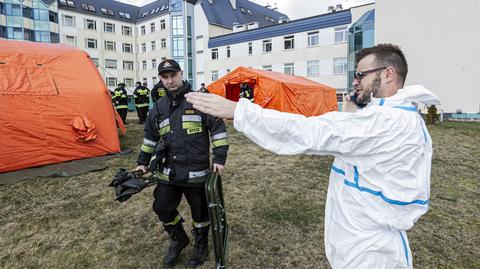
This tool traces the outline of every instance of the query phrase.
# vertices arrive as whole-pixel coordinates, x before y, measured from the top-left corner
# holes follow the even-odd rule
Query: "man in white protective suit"
[[[354,113],[332,112],[320,116],[310,117],[265,109],[244,99],[236,103],[212,94],[189,93],[186,100],[192,103],[196,109],[220,117],[234,119],[234,127],[260,146],[277,154],[334,155],[335,159],[331,170],[325,212],[325,246],[327,258],[333,268],[413,268],[412,256],[406,232],[427,211],[429,206],[432,141],[417,108],[418,103],[439,105],[440,101],[433,93],[419,85],[403,87],[408,70],[406,59],[399,47],[389,44],[381,44],[374,47],[362,49],[357,55],[358,66],[353,84],[357,104],[365,106]]]

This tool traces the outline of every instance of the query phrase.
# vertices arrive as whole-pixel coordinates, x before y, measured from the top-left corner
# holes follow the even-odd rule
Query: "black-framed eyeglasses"
[[[354,78],[359,81],[364,78],[367,74],[378,71],[388,68],[386,67],[378,67],[380,68],[376,68],[364,71],[358,71],[354,73]]]

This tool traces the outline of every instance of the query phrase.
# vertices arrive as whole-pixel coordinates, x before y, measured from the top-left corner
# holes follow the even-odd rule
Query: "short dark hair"
[[[377,67],[386,67],[391,66],[395,68],[396,72],[400,78],[400,81],[403,87],[408,71],[408,65],[405,57],[403,53],[400,48],[396,45],[390,44],[379,44],[376,46],[362,49],[357,53],[356,58],[356,62],[358,65],[358,62],[368,55],[372,54],[375,56],[375,60],[378,65]]]

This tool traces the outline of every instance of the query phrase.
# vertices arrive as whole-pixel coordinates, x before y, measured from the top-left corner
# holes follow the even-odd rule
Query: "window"
[[[123,61],[123,69],[126,70],[133,70],[134,68],[133,69],[134,65],[134,62],[132,61]]]
[[[294,36],[288,36],[284,37],[284,50],[290,50],[294,49]]]
[[[75,17],[67,15],[64,15],[62,16],[63,20],[63,25],[69,27],[75,27]]]
[[[73,1],[69,0],[66,1],[68,6],[71,7],[75,7],[75,5]]]
[[[96,10],[94,6],[90,5],[88,5],[88,10],[92,12],[95,12]]]
[[[141,26],[141,35],[145,35],[146,33],[145,26]]]
[[[117,83],[116,78],[112,77],[106,77],[106,83],[108,87],[116,87]]]
[[[76,47],[77,43],[76,45],[76,37],[74,36],[69,35],[65,35],[64,38],[64,40],[65,44]]]
[[[115,25],[112,23],[104,23],[104,32],[114,33],[115,31]]]
[[[133,53],[133,45],[128,43],[123,43],[122,46],[122,51],[125,53]]]
[[[161,48],[166,48],[166,39],[161,39]]]
[[[114,51],[116,51],[116,42],[112,41],[105,41],[105,50]]]
[[[96,22],[95,20],[85,19],[85,29],[94,30],[96,30]]]
[[[288,63],[284,64],[284,73],[287,74],[294,75],[294,63]]]
[[[87,38],[86,41],[86,46],[87,48],[96,49],[97,47],[97,40],[95,39]]]
[[[67,4],[66,0],[60,0],[60,5],[62,5],[66,6]]]
[[[252,55],[253,51],[253,47],[252,42],[249,42],[248,45],[248,54],[251,55]]]
[[[198,40],[203,39],[203,35],[200,35],[196,36],[196,39]]]
[[[142,62],[142,68],[143,70],[147,70],[147,61],[145,60],[143,61]]]
[[[262,68],[263,70],[272,71],[272,65],[266,65],[262,66]]]
[[[101,8],[101,10],[102,14],[107,15],[108,15],[108,13],[106,9],[105,8]]]
[[[150,32],[153,32],[151,33],[155,32],[155,23],[151,23],[150,26]]]
[[[166,27],[165,20],[160,20],[160,30],[164,30]]]
[[[226,49],[226,54],[227,56],[225,57],[230,58],[230,46],[227,46]]]
[[[348,31],[346,26],[342,27],[335,28],[335,43],[347,42],[348,40]]]
[[[334,58],[334,74],[346,74],[347,72],[347,58],[345,57],[343,58]]]
[[[142,42],[141,47],[142,52],[146,52],[146,43],[143,43]]]
[[[127,87],[133,87],[134,83],[134,79],[132,78],[124,78],[124,82]]]
[[[105,59],[105,68],[110,69],[117,69],[117,60],[113,59]]]
[[[151,41],[151,47],[152,51],[155,51],[156,49],[156,41]]]
[[[120,19],[121,18],[125,18],[125,13],[121,12],[119,12]]]
[[[157,76],[153,76],[155,77],[152,77],[152,81],[153,85],[156,85],[157,83]]]
[[[318,76],[319,74],[319,60],[310,60],[312,61],[307,61],[307,76]]]
[[[122,34],[126,36],[131,36],[131,27],[126,26],[122,26]]]
[[[154,71],[157,67],[156,59],[153,59],[151,60],[152,68]]]
[[[218,71],[212,71],[211,75],[212,75],[211,79],[212,77],[212,82],[218,80]]]
[[[313,46],[317,46],[319,43],[319,32],[317,31],[313,32],[308,33],[308,45],[309,47]]]
[[[268,40],[263,40],[263,51],[264,53],[268,53],[272,51],[272,40],[270,39]]]
[[[203,54],[204,51],[202,50],[200,50],[195,53],[199,54]]]
[[[218,59],[218,49],[212,49],[211,53],[212,53],[211,57],[212,55],[212,60]]]
[[[88,5],[83,3],[82,2],[81,7],[82,9],[88,11]]]

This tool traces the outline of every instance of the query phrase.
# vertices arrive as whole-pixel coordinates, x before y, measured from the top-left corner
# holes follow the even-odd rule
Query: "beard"
[[[381,81],[381,79],[379,75],[377,75],[373,81],[370,87],[365,89],[362,95],[359,95],[357,98],[357,102],[363,104],[368,104],[371,100],[372,94],[375,98],[378,94],[380,89]]]

